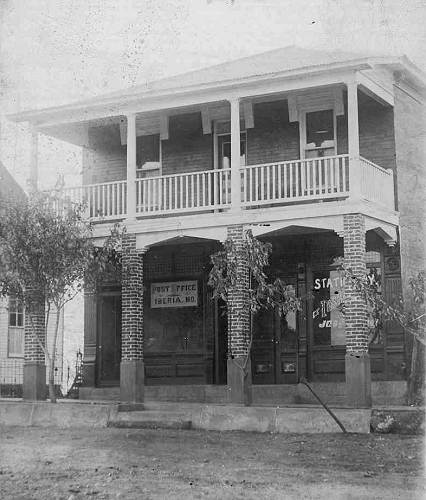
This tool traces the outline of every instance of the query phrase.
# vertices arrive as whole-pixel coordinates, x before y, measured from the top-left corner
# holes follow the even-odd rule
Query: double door
[[[279,314],[277,310],[269,309],[258,312],[253,322],[252,367],[252,378],[254,384],[288,384],[297,383],[301,375],[305,370],[300,366],[304,357],[301,351],[301,337],[304,337],[304,323],[301,311],[290,311],[284,316]],[[286,283],[294,288],[295,293],[297,293],[297,279],[285,279]]]

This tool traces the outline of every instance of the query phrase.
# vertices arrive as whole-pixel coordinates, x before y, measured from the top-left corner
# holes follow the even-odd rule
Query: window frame
[[[332,156],[337,155],[337,123],[336,108],[334,103],[330,101],[321,103],[302,106],[299,110],[299,128],[300,156],[301,160],[306,159],[307,141],[306,115],[311,112],[328,111],[332,111],[333,117],[333,128],[334,136],[333,140],[334,144],[334,151]],[[310,150],[324,149],[322,148],[314,148]]]
[[[227,128],[228,125],[230,130],[230,120],[216,120],[213,124],[214,131],[213,138],[213,166],[214,170],[220,169],[219,164],[219,153],[220,155],[219,146],[219,137],[227,136],[231,136],[231,132],[219,132],[220,129]],[[241,137],[244,136],[245,138],[245,164],[239,166],[242,168],[248,165],[248,138],[247,129],[240,127],[240,144],[241,142]]]

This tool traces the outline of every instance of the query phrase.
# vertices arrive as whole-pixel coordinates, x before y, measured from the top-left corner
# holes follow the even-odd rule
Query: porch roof
[[[81,122],[89,120],[89,111],[109,110],[109,116],[119,116],[125,107],[137,100],[144,99],[148,100],[191,92],[231,88],[244,83],[254,83],[271,78],[295,78],[313,74],[342,70],[362,70],[385,66],[392,71],[397,70],[402,71],[420,86],[426,88],[426,75],[405,57],[396,57],[360,54],[336,51],[330,52],[289,46],[223,63],[198,70],[138,85],[118,91],[64,105],[36,110],[31,110],[9,115],[9,119],[18,122],[26,121],[41,125],[53,120],[57,123],[61,123],[61,117],[76,113],[83,113],[76,121]],[[64,122],[75,121],[64,118]]]

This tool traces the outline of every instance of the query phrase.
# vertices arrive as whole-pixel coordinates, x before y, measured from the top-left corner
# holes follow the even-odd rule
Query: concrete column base
[[[242,357],[228,358],[227,363],[227,383],[230,394],[230,402],[233,404],[238,404],[248,406],[250,406],[252,402],[252,385],[251,362],[249,358],[246,368],[243,373],[242,367],[246,358],[243,355]]]
[[[371,379],[370,358],[368,353],[347,353],[345,357],[346,392],[346,399],[348,406],[356,408],[368,408],[372,406],[371,391]]]
[[[46,400],[47,396],[46,367],[44,363],[36,362],[29,362],[25,361],[23,368],[23,400]]]
[[[120,401],[127,404],[134,405],[143,403],[144,399],[144,364],[143,360],[134,360],[128,361],[121,361],[120,368]]]

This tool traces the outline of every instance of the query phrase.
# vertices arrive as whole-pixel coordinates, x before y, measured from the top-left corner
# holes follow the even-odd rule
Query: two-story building
[[[375,57],[288,47],[149,83],[77,103],[15,115],[12,119],[33,124],[34,151],[39,132],[83,147],[83,185],[65,190],[64,196],[75,201],[86,200],[88,215],[96,224],[95,237],[102,241],[117,220],[127,228],[122,247],[122,282],[108,282],[94,294],[86,293],[84,367],[86,387],[120,387],[122,402],[143,402],[145,386],[172,386],[184,398],[183,384],[201,399],[246,403],[251,384],[258,394],[283,394],[303,377],[333,387],[346,387],[346,403],[355,406],[371,405],[371,378],[381,390],[407,377],[404,332],[397,323],[388,322],[380,329],[372,327],[367,307],[350,285],[341,281],[334,259],[341,256],[357,276],[373,275],[387,301],[397,300],[409,278],[424,267],[424,117],[425,75],[405,57]],[[255,317],[250,372],[246,378],[236,364],[246,356],[251,313],[241,305],[250,274],[245,261],[240,263],[240,278],[227,309],[213,298],[207,283],[211,256],[227,237],[240,244],[246,230],[272,245],[270,276],[282,278],[302,298],[302,310],[281,317],[274,311],[264,311]],[[333,306],[333,299],[344,292],[345,314]],[[38,177],[34,156],[32,178]]]
[[[25,309],[23,303],[15,296],[0,296],[0,397],[22,397],[23,393],[24,364],[25,360]],[[26,195],[23,190],[6,168],[0,161],[0,213],[7,208],[8,204],[25,199]],[[55,382],[58,392],[62,383],[63,365],[63,316],[62,314],[57,342],[57,353],[55,365]],[[54,333],[54,318],[48,324],[48,335],[50,344]],[[48,374],[43,382],[44,394],[47,394]],[[56,310],[51,317],[56,318]]]

